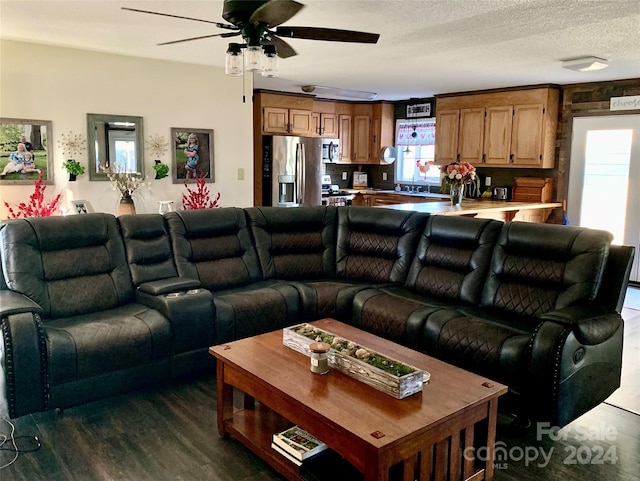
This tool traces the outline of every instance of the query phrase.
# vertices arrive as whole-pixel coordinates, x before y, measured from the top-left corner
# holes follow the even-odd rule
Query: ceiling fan
[[[279,26],[290,19],[302,9],[304,5],[293,0],[224,0],[222,18],[230,23],[224,23],[163,13],[124,7],[121,9],[130,11],[209,23],[229,32],[213,34],[160,43],[159,45],[166,45],[214,37],[227,37],[241,36],[246,45],[232,44],[239,48],[252,47],[264,48],[265,53],[273,53],[273,46],[278,57],[285,58],[296,56],[296,52],[283,38],[376,44],[379,38],[379,34],[337,29],[312,27],[285,27]]]

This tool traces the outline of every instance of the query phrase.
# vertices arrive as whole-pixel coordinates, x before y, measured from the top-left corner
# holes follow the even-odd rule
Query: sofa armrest
[[[138,286],[138,290],[154,296],[183,291],[198,288],[201,284],[199,280],[182,277],[169,277],[171,278],[161,279],[143,283]]]
[[[152,295],[139,289],[136,293],[136,301],[160,312],[170,320],[172,331],[172,354],[174,355],[213,345],[215,340],[215,307],[212,293],[205,289],[200,288],[158,295]]]
[[[560,324],[569,328],[573,331],[578,341],[586,345],[597,345],[609,339],[618,329],[622,323],[622,319],[619,313],[609,308],[599,305],[575,305],[559,310],[546,313],[540,317],[542,321],[551,321]]]
[[[0,318],[4,318],[6,316],[15,314],[28,312],[42,314],[43,311],[39,304],[23,294],[9,290],[0,290]]]
[[[9,416],[13,418],[40,411],[46,410],[48,397],[47,355],[46,340],[40,314],[24,310],[23,312],[11,313],[7,315],[3,312],[1,319],[0,358],[0,368],[3,372],[5,379],[5,390],[0,395],[4,397],[8,406]],[[4,303],[5,298],[3,295],[3,311],[6,311]]]

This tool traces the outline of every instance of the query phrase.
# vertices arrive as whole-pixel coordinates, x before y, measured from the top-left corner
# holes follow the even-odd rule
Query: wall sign
[[[427,117],[431,116],[431,103],[424,103],[420,104],[407,105],[406,110],[406,118]]]
[[[610,98],[610,111],[631,110],[640,110],[640,95],[635,96],[615,97]]]

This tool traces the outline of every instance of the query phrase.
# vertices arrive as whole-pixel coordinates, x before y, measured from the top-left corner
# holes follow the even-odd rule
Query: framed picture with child
[[[214,147],[213,130],[209,129],[181,128],[171,128],[171,137],[174,143],[172,154],[173,165],[171,170],[173,174],[173,183],[195,183],[197,178],[203,177],[206,182],[214,182]]]
[[[52,147],[53,137],[51,121],[8,118],[0,118],[0,185],[19,184],[33,184],[42,173],[43,184],[53,184],[53,151]]]

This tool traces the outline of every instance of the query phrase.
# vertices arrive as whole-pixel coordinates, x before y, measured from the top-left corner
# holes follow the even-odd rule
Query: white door
[[[571,225],[603,229],[614,234],[614,243],[636,246],[636,255],[629,280],[640,282],[640,115],[616,115],[614,116],[582,117],[574,119],[570,158],[569,186],[567,204],[567,214]]]

